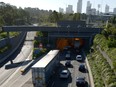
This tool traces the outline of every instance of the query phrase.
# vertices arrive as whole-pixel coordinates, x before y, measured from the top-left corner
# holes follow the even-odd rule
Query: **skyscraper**
[[[73,6],[72,5],[68,5],[68,7],[66,7],[66,13],[73,13]]]
[[[87,1],[86,13],[87,15],[91,14],[91,5],[90,1]]]
[[[106,3],[105,9],[105,13],[109,13],[109,7]]]
[[[113,13],[114,14],[116,14],[116,8],[114,8]]]
[[[77,7],[77,13],[81,13],[82,11],[82,0],[78,0]]]
[[[59,13],[64,13],[64,9],[63,8],[59,8]]]

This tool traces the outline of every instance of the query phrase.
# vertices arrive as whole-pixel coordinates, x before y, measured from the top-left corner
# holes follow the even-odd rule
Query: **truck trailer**
[[[50,51],[49,51],[47,55],[46,55],[34,65],[32,67],[32,80],[34,87],[46,87],[49,83],[50,79],[49,81],[50,78],[53,74],[55,69],[59,64],[59,50],[52,50]]]

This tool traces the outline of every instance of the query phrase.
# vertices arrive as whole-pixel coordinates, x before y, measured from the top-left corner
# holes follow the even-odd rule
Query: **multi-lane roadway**
[[[35,34],[35,32],[28,32],[27,35],[26,39],[21,51],[20,52],[13,61],[14,64],[10,64],[10,62],[9,62],[6,64],[1,68],[0,69],[0,87],[33,87],[32,80],[32,74],[30,69],[26,74],[22,75],[21,72],[21,68],[26,65],[22,65],[26,63],[23,62],[27,62],[28,64],[28,60],[24,60],[27,59],[32,59],[32,54],[33,42]],[[76,60],[76,55],[78,55],[72,52],[71,53],[71,67],[66,67],[65,65],[66,59],[65,57],[66,53],[65,51],[60,54],[60,66],[56,69],[56,73],[54,74],[50,80],[53,82],[51,82],[49,87],[77,87],[76,84],[76,78],[77,76],[81,77],[79,76],[83,76],[87,79],[85,79],[87,82],[88,83],[86,87],[91,87],[89,86],[90,84],[88,74],[87,72],[85,73],[79,71],[78,69],[80,64],[82,63],[86,65],[85,62],[86,61],[80,62]],[[68,79],[60,79],[59,75],[62,69],[68,69],[70,71],[70,75]],[[85,58],[82,53],[81,53],[83,57],[84,61],[85,59]]]
[[[51,87],[77,87],[76,84],[76,77],[85,77],[85,79],[87,82],[86,87],[90,87],[89,84],[90,86],[89,82],[90,84],[89,80],[88,71],[87,70],[87,66],[86,68],[86,72],[82,72],[77,69],[79,69],[79,65],[83,63],[83,64],[87,65],[85,63],[85,58],[82,54],[83,58],[83,61],[80,62],[76,60],[76,55],[78,54],[72,53],[71,54],[71,65],[72,66],[68,67],[65,66],[66,58],[65,59],[66,52],[63,52],[60,56],[60,65],[58,69],[57,68],[56,73],[53,77],[53,82],[51,83]],[[60,74],[61,70],[63,70],[64,69],[68,69],[70,71],[70,75],[69,78],[65,79],[60,78]]]
[[[13,61],[13,64],[12,64],[9,62],[5,64],[1,69],[0,67],[0,87],[20,87],[29,79],[30,79],[31,72],[29,72],[25,75],[21,75],[21,74],[20,70],[23,65],[24,62],[28,62],[27,63],[29,62],[24,60],[28,58],[31,59],[32,55],[31,57],[31,53],[33,46],[33,42],[35,34],[35,32],[28,32],[23,46],[19,53],[17,52],[15,53],[18,53],[16,57]],[[10,57],[14,57],[13,55]]]

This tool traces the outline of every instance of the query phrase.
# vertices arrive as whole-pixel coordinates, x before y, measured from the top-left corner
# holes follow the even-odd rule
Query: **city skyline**
[[[8,3],[12,5],[14,5],[18,7],[23,7],[21,8],[28,7],[37,8],[47,10],[51,10],[49,9],[59,11],[59,7],[64,8],[62,9],[67,9],[65,8],[69,5],[73,5],[73,9],[76,14],[77,10],[77,4],[78,0],[72,0],[74,1],[68,0],[61,0],[63,1],[55,0],[42,0],[44,1],[40,0],[32,0],[34,1],[30,0],[0,0],[0,2],[3,2]],[[92,4],[92,8],[96,8],[98,11],[98,4],[101,4],[99,5],[103,4],[102,5],[100,9],[99,10],[103,12],[105,12],[105,8],[106,4],[110,7],[109,10],[109,12],[113,12],[113,9],[116,8],[116,4],[115,6],[116,1],[112,0],[108,1],[110,0],[104,0],[106,1],[102,0],[96,0],[98,1],[94,0],[82,0],[82,13],[86,13],[87,1],[90,1]]]

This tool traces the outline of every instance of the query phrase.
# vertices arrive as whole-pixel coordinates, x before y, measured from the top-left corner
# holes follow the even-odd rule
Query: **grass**
[[[104,35],[99,34],[95,36],[94,42],[94,46],[99,45],[100,45],[101,49],[106,52],[109,57],[112,61],[114,67],[114,71],[116,71],[116,48],[115,47],[109,48],[108,45],[108,41],[104,36]]]

